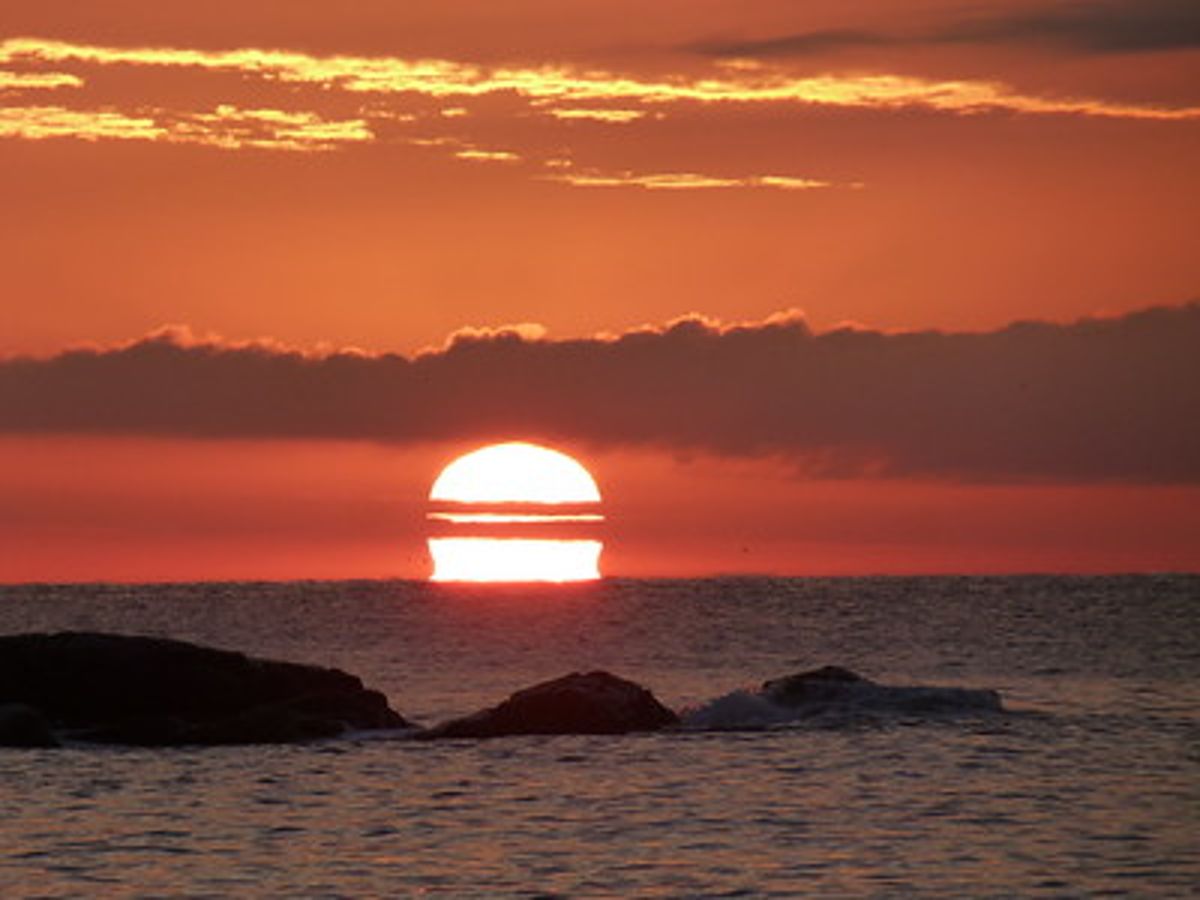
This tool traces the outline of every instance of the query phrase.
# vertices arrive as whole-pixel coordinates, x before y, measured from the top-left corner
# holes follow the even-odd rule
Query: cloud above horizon
[[[118,347],[69,350],[49,358],[0,359],[0,435],[90,434],[245,439],[269,438],[367,440],[390,443],[511,438],[578,441],[604,447],[639,446],[731,456],[783,458],[803,474],[827,477],[921,477],[983,482],[1070,481],[1200,483],[1200,303],[1067,324],[1023,322],[987,333],[894,333],[848,328],[817,334],[795,312],[756,323],[725,325],[694,316],[609,337],[550,340],[533,327],[463,330],[440,348],[410,357],[350,350],[306,353],[271,342],[231,342],[168,328]]]

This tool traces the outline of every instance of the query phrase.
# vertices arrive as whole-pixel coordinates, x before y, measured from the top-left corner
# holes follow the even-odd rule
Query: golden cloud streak
[[[0,138],[13,137],[36,140],[60,137],[70,137],[91,141],[106,139],[127,140],[157,140],[166,138],[168,131],[151,118],[127,116],[114,111],[78,111],[56,106],[0,108]]]
[[[35,73],[0,71],[0,91],[11,90],[36,90],[55,89],[65,87],[81,87],[84,83],[83,79],[73,74],[55,72]]]
[[[454,152],[454,156],[459,159],[469,161],[494,162],[516,162],[520,160],[520,156],[514,152],[502,150],[489,150],[477,148],[467,148]]]
[[[139,140],[201,145],[225,149],[253,148],[310,152],[330,149],[343,143],[369,141],[374,136],[362,120],[324,120],[312,113],[296,113],[270,109],[243,110],[224,104],[211,113],[169,114],[160,111],[150,115],[131,116],[112,110],[74,110],[56,106],[33,106],[0,108],[0,138],[22,138],[32,140],[65,137],[87,140]]]
[[[638,110],[608,109],[563,108],[565,109],[552,109],[547,112],[556,119],[569,121],[576,120],[593,121],[608,124],[628,124],[646,116],[647,112]]]
[[[544,175],[543,179],[567,184],[577,187],[635,187],[651,190],[686,190],[742,188],[771,188],[783,190],[807,190],[832,187],[832,182],[787,176],[770,175],[736,178],[706,175],[697,173],[668,173],[636,174],[631,172],[601,173],[594,171]]]
[[[793,104],[885,109],[915,107],[958,114],[997,110],[1033,114],[1052,114],[1166,121],[1200,119],[1199,107],[1167,107],[1112,102],[1095,98],[1047,97],[1019,93],[998,82],[967,80],[936,80],[894,75],[826,75],[799,78],[774,69],[721,67],[721,77],[652,79],[560,66],[489,68],[446,60],[409,60],[391,57],[315,56],[295,52],[249,48],[221,51],[174,48],[116,48],[30,38],[16,38],[0,43],[0,62],[80,63],[102,65],[139,65],[237,72],[287,82],[336,87],[348,92],[415,93],[437,98],[474,97],[510,91],[536,104],[608,101],[656,105],[684,102],[702,103]]]
[[[326,120],[310,112],[295,112],[272,109],[242,109],[229,105],[221,105],[212,113],[193,114],[172,128],[170,140],[186,140],[194,138],[195,142],[230,149],[249,147],[304,151],[328,150],[343,144],[370,141],[374,136],[366,122],[360,119]]]

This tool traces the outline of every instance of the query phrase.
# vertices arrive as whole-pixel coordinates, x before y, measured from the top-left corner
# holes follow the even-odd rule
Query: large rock
[[[94,633],[59,633],[0,636],[0,703],[20,703],[39,711],[55,727],[74,738],[99,742],[147,745],[269,743],[298,741],[337,734],[347,729],[403,728],[410,724],[390,708],[384,695],[364,687],[359,678],[339,670],[252,658],[241,653],[215,649],[169,639]]]
[[[770,701],[783,706],[818,711],[834,707],[905,713],[936,713],[986,711],[1001,711],[1000,695],[995,690],[928,686],[890,686],[877,683],[839,666],[826,666],[821,668],[767,681],[762,685],[761,694]]]
[[[18,703],[0,704],[0,746],[32,748],[55,747],[60,745],[44,716],[36,709],[27,705]]]
[[[650,691],[634,683],[601,670],[585,674],[575,673],[519,691],[497,706],[440,725],[422,734],[421,738],[487,738],[510,735],[589,734],[621,734],[630,732],[658,730],[679,723],[676,714],[661,704]]]

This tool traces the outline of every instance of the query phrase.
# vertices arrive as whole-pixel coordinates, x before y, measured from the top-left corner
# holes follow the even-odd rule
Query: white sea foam
[[[739,690],[721,696],[684,712],[682,716],[684,727],[693,730],[756,730],[815,720],[826,726],[840,720],[855,721],[866,715],[877,717],[898,716],[941,716],[1001,712],[1003,708],[998,693],[991,690],[955,687],[907,686],[887,686],[864,680],[853,682],[810,682],[804,696],[799,699],[777,699],[770,690],[757,691]]]
[[[772,701],[760,694],[745,690],[737,690],[709,701],[698,707],[684,710],[681,715],[683,726],[688,729],[699,730],[728,730],[763,729],[796,720],[796,712]]]

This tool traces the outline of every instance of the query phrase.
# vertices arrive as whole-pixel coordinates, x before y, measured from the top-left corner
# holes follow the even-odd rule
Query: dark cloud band
[[[316,357],[269,345],[232,345],[162,332],[121,348],[71,351],[51,358],[0,361],[0,434],[127,434],[215,438],[362,439],[389,442],[498,438],[567,439],[605,446],[640,445],[732,455],[781,455],[813,474],[942,477],[981,481],[1067,480],[1200,482],[1200,303],[1066,325],[1023,322],[989,334],[889,333],[849,329],[814,335],[798,317],[725,328],[694,318],[609,339],[549,341],[503,331],[462,334],[443,350],[414,357],[341,353]]]

